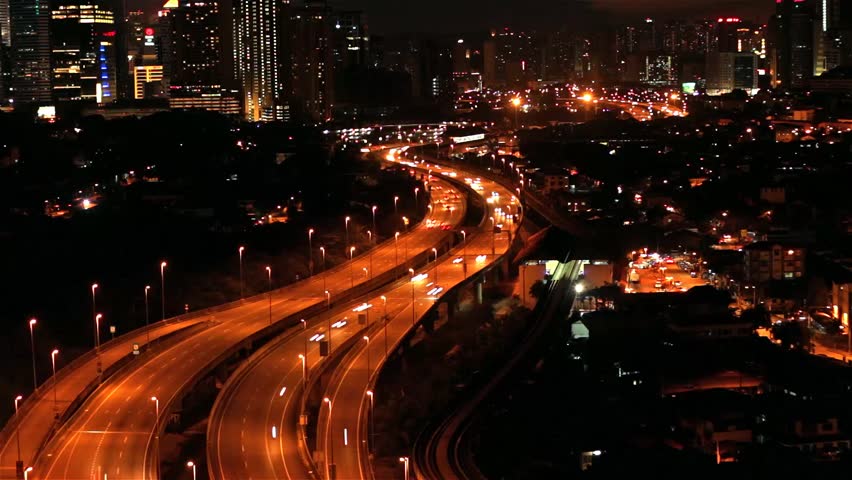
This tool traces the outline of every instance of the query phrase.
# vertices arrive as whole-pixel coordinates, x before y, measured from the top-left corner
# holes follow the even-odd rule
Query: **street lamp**
[[[29,326],[31,341],[32,364],[33,370],[33,374],[34,390],[37,390],[38,386],[37,382],[36,369],[35,355],[34,336],[34,327],[37,321],[34,317],[29,320]]]
[[[370,278],[372,278],[372,274],[373,266],[372,262],[373,254],[373,249],[370,249],[368,252]],[[372,232],[368,230],[367,232],[370,240],[370,244],[372,244],[373,240],[373,236]]]
[[[100,319],[103,318],[103,315],[99,313],[95,316],[96,336],[96,351],[99,355],[99,345],[100,347],[99,333],[100,327],[99,329]]]
[[[368,437],[368,446],[371,446],[374,441],[375,432],[374,421],[374,416],[373,412],[374,410],[374,392],[371,390],[367,390],[366,394],[369,398],[369,402],[370,408],[369,412],[370,422],[370,431]]]
[[[93,318],[96,314],[96,291],[99,287],[98,283],[93,283],[91,286],[92,308],[92,316]]]
[[[309,272],[312,277],[313,274],[313,264],[312,241],[312,237],[314,233],[314,229],[310,228],[308,231],[309,251]]]
[[[28,477],[29,473],[33,471],[33,467],[30,466],[25,469],[23,473],[24,473],[24,480],[28,480]]]
[[[463,229],[460,233],[462,234],[463,238],[463,278],[467,279],[466,278],[467,268],[467,253],[466,247],[467,249],[466,238],[466,233]]]
[[[15,417],[17,425],[16,428],[17,452],[17,463],[22,465],[21,455],[20,440],[20,423],[18,417],[19,402],[24,398],[20,394],[14,398],[15,412]]]
[[[301,361],[302,365],[303,378],[303,382],[307,385],[306,372],[306,356],[303,354],[299,354],[298,357]]]
[[[59,353],[59,349],[54,349],[51,353],[51,358],[53,377],[53,386],[54,408],[55,412],[58,410],[57,405],[57,386],[56,381],[57,383],[56,372],[56,357]]]
[[[431,250],[435,256],[435,269],[434,267],[435,273],[435,281],[436,285],[439,281],[438,276],[438,261],[437,263],[438,257],[438,253],[437,249],[433,247]]]
[[[349,250],[350,258],[349,266],[350,272],[350,287],[353,288],[354,286],[353,259],[355,248],[354,246],[350,246]]]
[[[196,480],[196,466],[194,462],[192,461],[188,461],[186,464],[187,468],[191,468],[193,480]]]
[[[330,292],[327,290],[325,290],[324,293],[326,295],[327,303],[327,309],[330,309]]]
[[[364,335],[363,339],[366,343],[366,358],[367,362],[366,375],[366,385],[369,386],[370,382],[371,373],[370,366],[370,351],[369,346],[370,340],[369,336]]]
[[[146,285],[144,289],[145,311],[146,327],[149,327],[149,294],[150,286]],[[150,344],[150,329],[146,328],[146,344]]]
[[[334,462],[334,448],[333,450],[334,441],[332,440],[329,444],[329,448],[328,477],[329,480],[332,480],[333,476],[333,472],[335,467]],[[331,430],[332,416],[332,403],[330,397],[324,397],[323,402],[327,404],[329,412],[328,417],[328,429]]]
[[[387,297],[383,295],[380,298],[382,299],[384,308],[384,332],[385,354],[386,358],[388,354],[388,339],[387,324],[389,320],[387,313]]]
[[[161,319],[165,321],[165,290],[164,271],[168,262],[162,261],[160,265],[161,279]]]
[[[404,463],[404,478],[405,480],[409,480],[409,457],[405,456],[407,457],[400,457],[399,460],[402,463]]]
[[[396,265],[399,265],[398,252],[398,248],[399,238],[400,232],[395,232],[395,261]]]
[[[152,396],[151,399],[155,404],[155,423],[154,427],[155,439],[155,455],[157,474],[156,478],[159,478],[159,401],[156,396]]]
[[[398,206],[399,196],[394,196],[394,211],[395,215],[398,214]]]
[[[238,248],[239,262],[239,269],[240,291],[240,299],[242,300],[244,297],[244,285],[243,262],[243,254],[245,250],[245,247],[241,246]]]
[[[511,100],[512,105],[515,107],[515,129],[518,129],[519,123],[518,116],[521,104],[521,99],[517,97],[516,97]]]
[[[272,293],[271,270],[271,266],[266,266],[265,268],[267,272],[268,280],[268,286],[269,308],[269,320],[270,326],[272,323]]]
[[[349,225],[351,218],[347,215],[345,218],[345,244],[349,246]]]
[[[491,222],[492,228],[491,227],[492,239],[492,255],[495,255],[495,243],[496,229],[495,220],[493,216],[489,217]]]
[[[418,200],[419,187],[415,187],[414,189],[415,201],[415,206],[418,207],[419,207],[419,198]]]
[[[326,290],[326,271],[325,273],[326,267],[325,261],[326,259],[326,252],[325,248],[321,245],[320,249],[322,257],[323,283],[323,290]]]
[[[371,209],[372,211],[373,231],[374,232],[376,232],[376,236],[375,240],[377,244],[378,236],[378,235],[376,223],[376,216],[377,206],[373,205]]]
[[[411,290],[412,312],[412,326],[416,325],[416,315],[415,302],[414,279],[414,270],[411,268],[409,268],[409,271],[411,278],[410,282],[411,286]]]

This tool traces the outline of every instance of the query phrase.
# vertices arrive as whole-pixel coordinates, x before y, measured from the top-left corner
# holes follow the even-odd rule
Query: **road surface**
[[[363,473],[370,467],[364,461],[367,442],[364,436],[364,423],[369,416],[370,400],[366,393],[370,385],[367,381],[369,360],[369,376],[373,379],[385,358],[384,344],[376,340],[360,350],[350,363],[339,366],[345,370],[337,383],[329,385],[326,395],[331,401],[331,414],[329,420],[328,409],[321,410],[327,415],[320,417],[320,435],[325,452],[334,452],[333,462],[336,466],[336,479],[371,478]],[[468,276],[474,274],[494,261],[509,248],[508,235],[499,235],[493,246],[496,255],[492,255],[492,236],[490,232],[490,222],[486,222],[486,231],[479,233],[467,244],[467,258],[472,260],[468,265]],[[438,270],[439,283],[446,291],[463,281],[465,277],[463,270],[454,260],[458,256],[454,255],[439,264]],[[411,305],[390,320],[388,327],[389,344],[395,345],[411,330]],[[488,216],[499,216],[495,209],[504,209],[511,203],[512,193],[496,183],[482,180],[483,192],[496,192],[500,195],[489,206]],[[417,301],[415,311],[418,317],[426,313],[433,302]],[[390,297],[404,297],[410,287],[404,286],[388,295]],[[425,287],[418,287],[417,297],[422,297]],[[512,223],[505,226],[516,233],[516,225]],[[457,253],[463,253],[463,249],[456,248]],[[329,478],[326,469],[324,478]]]
[[[17,437],[20,432],[21,456],[25,466],[32,465],[36,452],[56,426],[55,413],[63,413],[73,400],[83,393],[98,377],[97,365],[98,359],[92,351],[76,360],[66,368],[57,372],[56,395],[56,405],[54,405],[54,387],[50,377],[40,386],[38,395],[25,396],[24,402],[34,402],[25,409],[22,405],[19,428],[8,429],[9,434],[0,448],[0,479],[15,479],[15,462],[17,458]],[[100,361],[104,370],[108,368],[124,357],[131,354],[134,343],[143,346],[149,338],[153,341],[161,337],[204,320],[200,317],[186,320],[169,320],[164,324],[152,325],[149,334],[142,332],[131,332],[101,346]],[[146,356],[148,352],[143,352],[141,356]],[[58,362],[61,366],[61,355]]]
[[[307,330],[294,336],[285,336],[275,347],[252,358],[248,367],[225,386],[208,428],[208,463],[212,478],[282,478],[301,479],[310,477],[299,453],[298,417],[300,413],[303,376],[300,354],[306,355],[308,372],[319,363],[318,344],[307,340],[317,334],[327,331],[325,318],[309,319]],[[373,293],[368,302],[371,322],[386,313],[391,320],[387,324],[387,338],[384,327],[362,344],[369,347],[370,373],[375,372],[385,356],[386,344],[391,349],[412,327],[412,283],[418,317],[431,308],[437,297],[426,294],[437,286],[447,290],[463,279],[463,263],[458,260],[467,253],[468,275],[490,264],[492,239],[489,232],[473,235],[471,231],[466,248],[456,247],[457,255],[441,258],[436,282],[434,264],[416,272],[428,274],[424,279],[390,285]],[[342,459],[346,465],[358,465],[356,444],[364,439],[357,426],[363,412],[368,372],[366,350],[362,349],[347,366],[335,393],[331,393],[334,414],[343,418],[341,427],[331,427],[340,434],[340,446],[335,446],[335,460]],[[337,345],[361,330],[361,326],[351,322],[334,333]],[[496,190],[504,203],[509,201],[510,193],[491,183],[482,183],[480,188],[489,195]],[[351,310],[363,302],[356,302],[333,314],[333,320],[355,315]],[[507,235],[495,235],[495,245],[498,255],[507,248]],[[460,204],[448,200],[445,204],[460,208]],[[351,478],[341,472],[336,478]],[[387,298],[387,307],[385,311],[382,295]],[[433,199],[443,198],[433,191]],[[480,262],[476,260],[479,255],[486,255]],[[490,207],[500,207],[500,201]],[[436,170],[433,177],[441,178]]]
[[[34,479],[102,479],[106,473],[109,479],[143,480],[156,477],[150,470],[156,463],[156,443],[153,432],[156,419],[154,396],[159,399],[159,411],[164,411],[175,402],[181,389],[246,338],[268,326],[270,315],[269,300],[260,298],[215,315],[215,325],[166,349],[153,352],[132,368],[113,378],[87,400],[80,410],[42,452],[30,477]],[[326,300],[325,289],[333,296],[365,281],[362,269],[372,265],[374,274],[378,275],[395,267],[399,261],[428,249],[447,233],[438,228],[426,228],[425,222],[395,242],[391,241],[380,245],[373,254],[356,257],[352,264],[345,264],[275,292],[271,301],[272,318],[280,319]],[[431,218],[447,223],[458,223],[462,212],[433,208],[434,214]]]

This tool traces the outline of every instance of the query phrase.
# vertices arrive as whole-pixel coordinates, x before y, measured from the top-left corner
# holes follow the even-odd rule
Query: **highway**
[[[407,281],[400,287],[398,282],[372,293],[368,299],[362,299],[306,320],[305,328],[284,334],[273,342],[275,346],[260,351],[249,359],[245,369],[234,374],[224,386],[209,420],[207,453],[208,469],[212,478],[233,479],[310,478],[298,449],[299,436],[297,425],[300,412],[303,381],[303,370],[300,354],[306,357],[306,371],[311,371],[323,360],[319,354],[319,343],[310,339],[329,332],[328,324],[332,324],[332,349],[336,349],[364,327],[357,322],[358,313],[352,310],[365,303],[373,307],[364,310],[371,324],[384,314],[393,315],[403,311],[411,302],[411,289]],[[432,195],[433,201],[442,201],[441,205],[453,207],[453,216],[446,221],[457,223],[465,216],[465,203],[461,194],[444,181],[436,179],[429,182],[436,185]],[[426,298],[420,300],[424,309],[432,302]],[[339,328],[333,327],[343,320],[347,323]],[[383,338],[376,338],[373,342],[380,342],[383,349]],[[444,208],[436,209],[432,211],[448,212]],[[383,299],[382,295],[387,297],[387,310]],[[451,198],[446,201],[438,199],[446,196]],[[459,193],[459,198],[452,198],[454,193]],[[409,312],[408,325],[412,321]]]
[[[367,394],[370,384],[367,380],[368,372],[373,379],[386,358],[383,342],[371,341],[355,355],[348,364],[340,366],[342,373],[333,384],[329,385],[326,395],[330,400],[331,408],[321,411],[326,415],[320,417],[320,430],[325,452],[334,452],[333,462],[336,466],[336,479],[372,478],[366,459],[365,421],[369,418],[370,399]],[[493,238],[490,232],[490,221],[486,220],[484,230],[469,239],[466,251],[468,262],[468,277],[490,265],[510,247],[509,236],[503,233]],[[463,281],[466,277],[460,264],[454,262],[465,249],[457,247],[453,255],[446,257],[437,267],[439,282],[445,292]],[[482,180],[482,191],[489,197],[493,191],[498,193],[489,204],[488,217],[500,217],[499,210],[517,204],[511,192],[494,182]],[[389,343],[393,345],[402,340],[412,327],[412,308],[410,304],[391,319],[388,326]],[[436,299],[426,302],[416,301],[414,313],[418,318],[427,312]],[[410,289],[406,284],[390,293],[389,298],[404,298]],[[510,221],[503,226],[515,233],[517,225]],[[416,284],[419,298],[424,295],[423,290],[430,288]],[[435,275],[432,268],[428,278],[417,283],[428,283]],[[459,176],[472,176],[458,170]],[[329,478],[327,470],[324,478]]]
[[[281,478],[302,479],[311,477],[299,452],[300,441],[298,425],[303,389],[303,374],[300,354],[306,356],[307,372],[312,371],[319,363],[318,344],[307,340],[326,331],[326,318],[308,319],[306,330],[294,335],[283,335],[274,347],[261,352],[249,359],[247,368],[232,377],[222,390],[208,425],[208,467],[211,477],[219,479],[244,478]],[[430,309],[438,297],[427,293],[438,286],[445,292],[463,279],[462,253],[467,253],[468,275],[491,263],[491,234],[470,232],[467,236],[467,247],[457,246],[453,255],[439,259],[437,281],[433,263],[416,273],[428,275],[413,282],[397,282],[372,293],[368,299],[355,302],[331,314],[332,322],[348,316],[350,323],[334,332],[337,346],[361,330],[362,326],[351,322],[356,313],[351,310],[364,302],[373,307],[368,308],[370,323],[386,314],[391,320],[373,334],[371,339],[358,344],[369,347],[369,355],[362,347],[344,368],[335,392],[329,392],[334,416],[341,418],[342,426],[331,428],[339,433],[339,445],[335,445],[335,463],[358,468],[357,444],[364,439],[359,427],[359,420],[367,403],[360,402],[366,397],[368,355],[370,363],[370,375],[374,374],[385,358],[386,348],[391,350],[412,328],[412,295],[415,299],[417,319]],[[512,194],[490,182],[480,184],[484,192],[498,191],[503,202],[508,202]],[[507,234],[495,235],[495,245],[498,255],[508,247]],[[355,478],[340,469],[337,478]],[[463,209],[463,203],[448,202],[454,207]],[[441,178],[436,169],[432,178]],[[498,208],[499,201],[490,205]],[[433,198],[441,198],[433,191]]]
[[[21,457],[25,466],[31,465],[37,452],[52,431],[56,423],[54,419],[55,413],[63,414],[72,402],[86,390],[98,377],[97,364],[99,358],[91,350],[57,372],[56,393],[56,402],[54,406],[54,386],[51,378],[41,385],[37,394],[25,398],[21,407],[21,416],[18,429],[13,418],[4,430],[4,436],[0,445],[0,478],[5,479],[15,479],[14,465],[17,458],[17,437],[20,432]],[[204,320],[201,316],[188,319],[171,319],[152,325],[146,334],[143,330],[131,332],[101,345],[100,356],[102,368],[106,370],[131,353],[134,343],[143,346],[150,337],[152,341]],[[142,357],[148,354],[144,351]]]
[[[427,228],[424,222],[396,241],[383,242],[371,255],[362,255],[347,263],[288,287],[274,292],[271,302],[261,297],[215,315],[212,326],[167,348],[153,351],[129,368],[109,380],[87,400],[80,410],[48,445],[37,460],[31,479],[102,479],[106,473],[110,479],[142,480],[156,477],[157,443],[154,436],[157,412],[166,412],[174,405],[183,389],[197,379],[200,373],[214,366],[245,339],[267,327],[271,319],[281,319],[326,301],[325,289],[333,297],[368,280],[362,272],[372,264],[373,274],[378,275],[395,267],[399,261],[430,248],[448,233],[438,228]],[[435,221],[457,224],[463,212],[433,208]]]

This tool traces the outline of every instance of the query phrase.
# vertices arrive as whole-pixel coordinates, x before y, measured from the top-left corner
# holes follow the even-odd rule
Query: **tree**
[[[532,297],[538,300],[544,297],[547,293],[547,286],[542,280],[538,280],[530,286],[529,293]]]

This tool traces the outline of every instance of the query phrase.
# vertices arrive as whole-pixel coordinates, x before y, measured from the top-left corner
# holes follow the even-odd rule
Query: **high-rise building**
[[[292,91],[295,107],[301,115],[317,120],[324,121],[331,119],[331,112],[334,101],[333,96],[334,79],[332,37],[331,31],[332,12],[324,0],[306,1],[304,6],[295,10],[291,16],[292,62],[289,74],[292,78]]]
[[[716,29],[717,46],[716,51],[721,52],[736,52],[740,51],[738,39],[738,31],[742,25],[741,19],[737,17],[719,17],[717,23]]]
[[[164,88],[168,89],[170,85],[173,63],[172,26],[172,20],[171,11],[179,6],[176,0],[170,0],[158,11],[153,27],[154,33],[153,38],[157,58],[155,64],[163,65],[163,82]]]
[[[228,15],[230,11],[228,4],[222,0],[179,0],[178,6],[169,10],[171,33],[170,37],[172,61],[169,84],[170,105],[174,108],[199,108],[221,111],[219,101],[212,104],[207,100],[214,97],[221,97],[225,103],[239,103],[231,81],[233,69],[231,62],[231,52],[225,49],[230,43],[232,24]],[[228,97],[234,101],[228,102]]]
[[[814,73],[814,48],[816,20],[815,0],[776,0],[776,15],[775,21],[777,26],[776,47],[776,66],[777,84],[783,87],[801,87]]]
[[[291,63],[289,44],[291,33],[289,29],[290,5],[288,0],[234,0],[233,10],[234,58],[236,76],[242,88],[244,113],[249,120],[260,121],[285,120],[289,118]]]
[[[51,73],[49,31],[50,13],[47,0],[15,0],[9,4],[10,19],[11,55],[11,96],[16,105],[31,103],[51,102]]]
[[[713,52],[707,55],[707,63],[706,70],[707,74],[706,91],[708,95],[717,95],[729,93],[735,89],[741,89],[752,95],[758,87],[758,58],[753,52]]]
[[[489,88],[495,86],[497,81],[496,74],[496,43],[494,39],[494,32],[492,35],[483,42],[483,71],[482,73],[484,86]]]
[[[538,79],[541,72],[541,50],[534,36],[526,32],[512,30],[507,28],[496,32],[494,37],[496,44],[496,72],[497,80],[500,84],[512,87],[525,87],[528,81]]]
[[[9,94],[9,89],[11,78],[11,67],[9,55],[11,51],[10,44],[10,32],[9,0],[0,0],[0,105],[5,105]]]
[[[360,11],[341,11],[334,14],[333,44],[334,66],[336,70],[342,71],[353,66],[364,67],[368,64],[370,52],[370,40],[366,15]]]
[[[105,2],[96,2],[84,3],[77,1],[58,2],[50,13],[50,47],[53,99],[58,102],[69,101],[96,101],[100,103],[108,103],[117,99],[117,60],[116,43],[117,35],[114,13]]]

